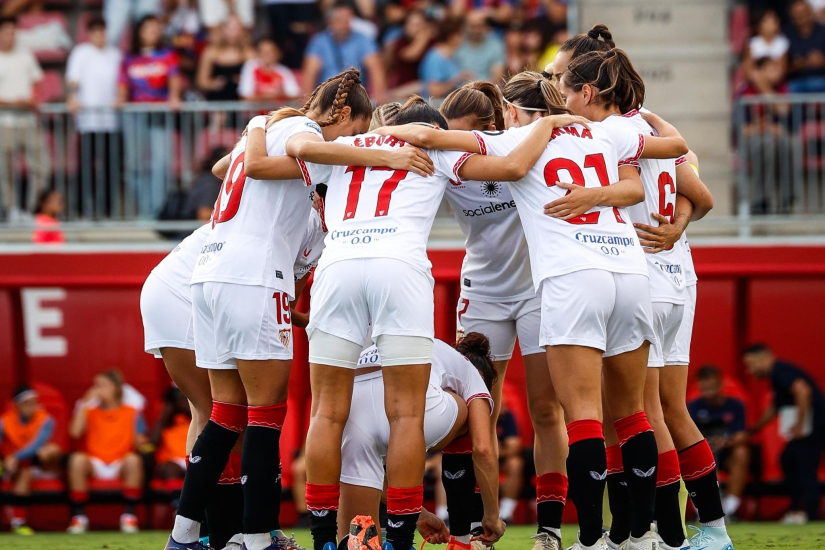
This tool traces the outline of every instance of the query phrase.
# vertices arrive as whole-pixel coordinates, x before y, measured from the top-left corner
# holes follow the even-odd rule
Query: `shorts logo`
[[[481,183],[481,189],[483,194],[488,197],[497,197],[501,190],[501,183],[494,181],[486,181]]]
[[[276,270],[275,273],[276,278],[280,279],[284,279],[283,274],[280,270]]]
[[[643,471],[639,469],[635,468],[632,469],[635,475],[638,477],[646,478],[652,476],[653,474],[656,470],[656,466],[655,466],[646,471]]]
[[[600,473],[593,471],[589,471],[590,475],[594,480],[601,481],[605,480],[607,475],[607,471],[606,469],[603,473],[599,474]]]
[[[396,523],[391,520],[388,519],[388,525],[393,528],[399,528],[403,526],[404,522],[403,520]]]
[[[201,461],[201,457],[196,455],[195,456],[191,456],[189,461],[191,465],[192,464],[196,464],[200,462]]]
[[[471,280],[468,278],[464,278],[463,283],[464,281],[464,286],[468,288],[471,288]]]
[[[281,343],[285,348],[289,348],[290,341],[291,335],[291,329],[287,328],[279,329],[279,339]]]
[[[311,514],[314,516],[319,517],[324,517],[328,515],[329,511],[330,510],[311,510]]]
[[[443,473],[446,478],[451,480],[455,480],[460,478],[465,474],[465,470],[460,470],[458,471],[454,474],[448,471],[444,470]]]

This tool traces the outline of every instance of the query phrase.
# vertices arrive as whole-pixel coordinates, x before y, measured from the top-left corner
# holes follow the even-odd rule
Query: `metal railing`
[[[735,132],[738,217],[743,220],[756,217],[777,215],[788,218],[816,217],[825,215],[825,102],[825,93],[744,97],[735,105]]]
[[[270,103],[224,102],[187,102],[174,112],[164,105],[131,104],[118,109],[86,109],[74,114],[63,104],[45,104],[38,113],[8,110],[0,111],[0,210],[7,220],[19,219],[21,212],[32,212],[36,195],[42,189],[53,188],[62,193],[66,204],[65,221],[134,221],[155,219],[173,192],[187,190],[204,168],[203,164],[215,147],[230,149],[237,141],[248,120],[254,115],[272,110],[275,106]]]

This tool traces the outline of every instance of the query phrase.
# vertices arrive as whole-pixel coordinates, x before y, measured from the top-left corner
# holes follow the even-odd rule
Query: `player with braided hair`
[[[371,105],[356,70],[349,70],[319,86],[303,109],[281,109],[268,118],[256,117],[231,153],[228,170],[206,235],[195,261],[190,285],[196,366],[208,369],[213,403],[211,416],[193,447],[172,535],[166,550],[203,550],[198,538],[204,503],[208,501],[240,433],[245,430],[239,476],[243,486],[243,519],[244,547],[248,550],[281,550],[295,545],[279,533],[279,514],[280,472],[278,465],[280,431],[284,421],[292,348],[290,302],[295,296],[293,266],[310,213],[310,201],[306,186],[320,183],[315,169],[284,155],[302,150],[311,158],[313,151],[326,150],[321,159],[352,158],[370,166],[388,166],[429,174],[426,155],[412,148],[394,152],[373,152],[324,141],[364,131],[371,115]],[[274,156],[258,164],[245,162],[250,128],[264,133],[263,150]]]

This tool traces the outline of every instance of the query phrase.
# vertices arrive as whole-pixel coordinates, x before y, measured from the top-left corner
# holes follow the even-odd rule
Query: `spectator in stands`
[[[467,15],[465,23],[465,36],[464,41],[456,53],[460,69],[472,73],[472,79],[499,82],[503,78],[504,64],[506,57],[503,41],[492,31],[484,11],[474,11]]]
[[[255,0],[198,0],[198,4],[200,9],[200,17],[203,25],[209,29],[214,29],[225,23],[232,18],[236,18],[243,27],[250,30],[254,25],[254,14]]]
[[[195,0],[165,0],[168,7],[163,19],[164,35],[177,55],[180,74],[185,82],[193,82],[195,78],[199,53],[203,46],[202,41],[206,38],[203,32],[197,7],[192,5]]]
[[[266,37],[256,41],[256,57],[247,61],[241,70],[240,81],[238,92],[241,98],[251,101],[279,101],[295,99],[301,94],[300,86],[292,71],[280,63],[282,56],[280,49],[273,39]]]
[[[33,232],[32,241],[37,244],[61,244],[65,243],[65,236],[60,228],[59,217],[64,212],[64,202],[62,194],[58,191],[53,189],[49,189],[40,193],[35,211],[35,222],[37,227]]]
[[[127,102],[156,104],[165,103],[174,110],[180,106],[181,96],[181,86],[177,56],[173,50],[164,46],[162,42],[162,27],[159,19],[154,16],[147,16],[138,23],[133,31],[131,51],[122,60],[119,81],[119,105]],[[130,198],[137,197],[138,213],[144,216],[151,216],[163,204],[167,190],[167,175],[170,159],[171,137],[167,129],[168,112],[158,111],[149,115],[142,113],[127,113],[124,117],[124,129],[126,157],[125,165]]]
[[[80,174],[84,187],[94,191],[79,198],[84,215],[90,210],[97,193],[119,180],[119,174],[115,174],[111,156],[120,153],[120,137],[116,112],[114,110],[118,95],[118,75],[122,58],[120,50],[108,44],[105,19],[94,16],[87,25],[89,42],[76,45],[69,55],[66,73],[66,80],[68,91],[67,106],[76,118],[76,126],[80,136],[78,155]]]
[[[29,502],[33,475],[32,468],[36,467],[43,471],[53,470],[57,468],[62,454],[60,447],[51,441],[55,426],[55,420],[39,405],[37,392],[27,385],[21,385],[13,392],[13,406],[7,408],[0,418],[0,458],[2,458],[2,476],[12,482],[12,493],[6,497],[7,504],[5,510],[14,533],[25,535],[33,534],[31,528],[27,526],[27,510]]]
[[[284,55],[284,64],[290,68],[295,69],[301,68],[305,52],[311,36],[315,29],[315,22],[318,18],[318,7],[315,0],[260,0],[266,10],[271,36],[275,39]]]
[[[789,39],[781,33],[780,19],[774,10],[766,10],[757,19],[754,26],[754,35],[750,40],[745,52],[744,67],[745,76],[750,82],[759,85],[758,80],[751,77],[755,61],[765,58],[773,59],[780,64],[781,77],[783,80],[787,69],[787,54],[789,47]],[[765,88],[764,93],[770,93],[769,89]]]
[[[792,93],[809,93],[825,91],[825,26],[816,22],[812,8],[803,0],[794,0],[789,9],[791,23],[786,32],[789,41],[788,56],[788,66],[789,88]]]
[[[718,467],[729,474],[726,487],[726,494],[722,502],[724,511],[727,516],[734,516],[739,507],[746,483],[750,462],[750,449],[748,443],[749,436],[745,429],[745,407],[741,400],[724,395],[722,391],[722,377],[718,367],[711,365],[703,365],[697,373],[696,379],[701,395],[688,404],[688,411],[702,434],[711,446]]]
[[[199,89],[203,92],[206,99],[213,101],[235,101],[239,99],[238,89],[243,65],[255,55],[248,42],[247,35],[238,18],[230,17],[221,25],[214,27],[210,30],[209,43],[200,56],[196,82]]]
[[[72,438],[81,440],[83,451],[75,452],[70,455],[68,465],[69,497],[72,509],[72,516],[68,531],[71,535],[85,532],[88,527],[88,520],[84,510],[89,495],[89,479],[111,480],[120,479],[123,487],[123,497],[126,508],[120,519],[121,532],[134,533],[138,531],[138,525],[134,510],[140,498],[143,481],[143,463],[136,451],[146,440],[146,429],[142,415],[134,408],[123,403],[123,378],[118,371],[106,371],[95,376],[94,383],[81,400],[70,423],[69,433]]]
[[[524,45],[524,33],[521,24],[512,24],[506,31],[503,39],[505,47],[504,79],[507,80],[512,76],[520,72],[529,65],[529,60],[525,52]]]
[[[303,91],[308,94],[321,82],[351,67],[356,67],[366,72],[363,83],[370,91],[370,96],[378,103],[384,103],[386,91],[386,77],[375,41],[352,29],[353,10],[348,4],[338,3],[326,13],[327,28],[313,37],[307,48],[303,66]]]
[[[421,64],[419,71],[419,76],[422,86],[422,96],[437,99],[443,98],[453,90],[472,78],[473,74],[468,71],[462,71],[456,58],[456,53],[462,42],[462,21],[455,19],[447,19],[439,24],[439,35],[436,44],[428,51]]]
[[[111,45],[118,46],[121,42],[123,33],[128,25],[133,21],[140,21],[149,16],[159,16],[162,12],[162,0],[104,0],[103,5],[103,16],[106,22],[108,31],[108,40]]]
[[[226,148],[218,147],[212,150],[208,158],[204,160],[201,170],[189,189],[184,206],[184,219],[196,219],[204,223],[210,220],[214,206],[222,185],[222,181],[214,176],[210,169],[229,152]]]
[[[388,75],[389,97],[393,99],[406,100],[412,93],[419,93],[421,86],[418,80],[419,76],[419,67],[425,55],[433,43],[435,24],[428,20],[423,10],[413,10],[407,14],[400,34],[384,46],[384,57]]]
[[[164,483],[170,501],[174,500],[176,494],[180,489],[180,482],[184,479],[186,468],[186,442],[189,426],[192,419],[188,401],[178,387],[171,386],[166,392],[164,398],[163,409],[151,437],[151,441],[155,447],[155,476]]]
[[[451,0],[450,5],[451,15],[456,18],[465,18],[469,13],[478,12],[498,26],[505,27],[513,20],[516,13],[515,10],[518,3],[514,0]]]
[[[44,187],[50,172],[50,161],[35,113],[37,106],[37,86],[43,77],[43,72],[32,53],[16,46],[17,21],[13,18],[0,18],[0,219],[5,218],[14,221],[24,216],[21,207],[30,212],[34,208],[37,194]],[[25,201],[22,205],[23,183],[20,175],[14,172],[15,163],[13,159],[20,151],[24,152],[27,176]]]
[[[785,523],[801,524],[817,518],[819,503],[819,487],[817,472],[825,439],[825,397],[810,375],[794,365],[776,358],[770,347],[763,343],[758,343],[745,348],[743,359],[752,377],[770,379],[775,397],[772,402],[749,432],[755,434],[767,425],[774,417],[778,417],[780,434],[789,440],[781,456],[781,463],[792,502],[790,510],[785,517]]]
[[[524,471],[524,460],[522,443],[514,415],[503,405],[497,422],[496,429],[499,447],[499,459],[501,472],[503,476],[501,484],[500,518],[510,524],[522,491]]]

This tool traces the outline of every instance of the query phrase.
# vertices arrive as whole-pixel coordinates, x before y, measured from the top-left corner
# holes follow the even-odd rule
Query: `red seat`
[[[64,97],[63,79],[59,71],[45,71],[42,79],[37,88],[37,101],[40,103],[48,103],[61,102]]]
[[[60,493],[65,492],[65,486],[62,480],[56,477],[54,478],[36,479],[32,481],[31,487],[32,493]],[[0,484],[0,492],[11,492],[13,488],[13,483],[9,480],[3,480]]]
[[[122,490],[122,483],[120,479],[106,480],[91,478],[89,481],[89,488],[91,492],[117,492]]]
[[[47,12],[41,13],[23,14],[18,18],[18,27],[23,30],[30,29],[49,23],[56,22],[65,29],[68,35],[68,26],[66,18],[64,14],[59,12]],[[61,48],[49,49],[35,50],[34,53],[38,60],[45,63],[58,63],[64,61],[68,55],[67,51]]]

